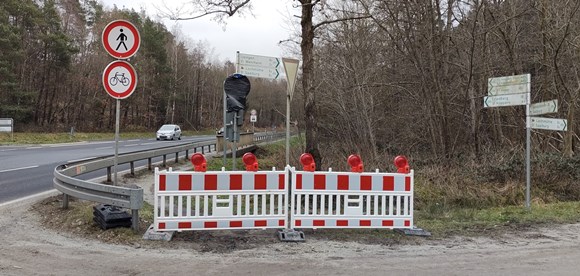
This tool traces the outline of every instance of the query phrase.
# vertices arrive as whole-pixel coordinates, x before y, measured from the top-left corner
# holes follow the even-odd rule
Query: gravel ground
[[[55,205],[59,201],[49,193],[41,197],[0,205],[0,275],[207,275],[221,273],[240,275],[329,275],[564,275],[576,275],[580,268],[580,224],[558,225],[517,230],[487,237],[455,237],[447,239],[432,239],[418,238],[406,243],[388,242],[371,244],[367,241],[363,242],[334,240],[322,235],[308,235],[305,243],[281,243],[275,237],[275,232],[261,231],[219,232],[188,234],[174,242],[150,241],[126,244],[117,244],[105,239],[107,231],[92,228],[92,235],[84,235],[82,223],[65,228],[46,227],[42,207]],[[152,183],[152,174],[133,181],[148,189]]]

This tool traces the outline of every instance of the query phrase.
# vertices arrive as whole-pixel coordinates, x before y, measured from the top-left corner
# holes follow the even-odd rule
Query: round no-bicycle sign
[[[118,60],[110,63],[105,69],[103,73],[102,79],[103,85],[107,93],[111,96],[116,99],[123,99],[129,97],[134,91],[136,87],[137,79],[136,71],[129,63],[125,61]]]
[[[140,35],[136,27],[131,23],[125,20],[116,20],[109,23],[104,29],[102,33],[102,43],[107,52],[113,57],[119,59],[125,59],[129,58],[135,54],[139,48],[140,44]]]

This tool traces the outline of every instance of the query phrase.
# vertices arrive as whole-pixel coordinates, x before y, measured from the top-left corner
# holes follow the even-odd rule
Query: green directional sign
[[[256,55],[244,54],[237,52],[237,60],[236,69],[237,73],[252,77],[272,79],[277,79],[280,77],[280,73],[282,69],[281,59],[280,58],[265,56]]]
[[[278,69],[274,68],[259,67],[243,65],[240,65],[237,73],[239,73],[245,75],[249,77],[254,77],[272,79],[278,79],[280,76],[280,72]]]
[[[485,96],[484,99],[484,107],[501,107],[506,106],[525,105],[527,104],[527,100],[529,95],[529,93],[524,93],[526,94],[515,94],[495,96]]]
[[[488,79],[488,85],[493,87],[498,86],[517,85],[522,84],[526,84],[531,82],[531,75],[529,74],[523,74],[521,75],[507,76],[491,78]]]
[[[281,64],[280,58],[265,56],[254,55],[238,53],[238,61],[239,65],[243,66],[243,65],[255,67],[276,68],[280,66]]]
[[[548,101],[537,103],[531,104],[530,107],[530,115],[539,115],[543,114],[554,113],[558,111],[558,100],[550,100],[552,101]]]
[[[559,131],[567,131],[567,120],[565,119],[546,118],[540,117],[530,117],[530,120],[531,128],[536,129],[552,130]]]
[[[491,96],[504,95],[511,94],[530,93],[530,85],[531,78],[530,74],[525,74],[523,75],[510,76],[491,78],[488,79],[488,95]]]

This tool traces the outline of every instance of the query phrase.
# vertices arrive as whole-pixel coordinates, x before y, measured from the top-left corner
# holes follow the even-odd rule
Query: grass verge
[[[38,133],[18,132],[13,134],[13,140],[10,133],[0,133],[0,145],[32,144],[47,144],[66,143],[88,141],[113,140],[115,139],[115,133],[83,133],[79,132],[72,135],[69,133]],[[149,132],[119,132],[120,139],[155,139],[155,131]],[[210,130],[206,131],[197,132],[189,131],[184,131],[182,136],[205,135],[215,135],[215,131]]]

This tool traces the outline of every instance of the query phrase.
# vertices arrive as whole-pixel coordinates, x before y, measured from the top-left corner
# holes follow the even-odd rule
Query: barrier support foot
[[[303,232],[301,231],[297,231],[293,229],[284,229],[279,231],[278,232],[278,236],[280,240],[280,241],[287,242],[304,242],[305,240],[305,236]]]
[[[171,240],[174,233],[175,232],[169,231],[171,232],[156,232],[153,224],[149,226],[149,227],[143,236],[144,241],[145,240],[160,240],[169,241]]]
[[[431,235],[431,233],[430,232],[420,228],[414,227],[410,229],[393,229],[397,232],[408,236],[415,236],[430,237]]]

